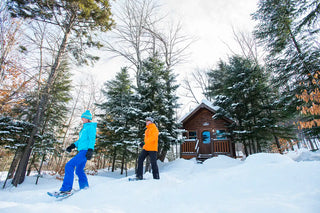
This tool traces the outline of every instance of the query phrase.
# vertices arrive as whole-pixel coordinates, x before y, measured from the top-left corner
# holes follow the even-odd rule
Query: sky
[[[162,13],[168,14],[168,18],[176,22],[180,21],[182,25],[182,32],[187,35],[196,39],[192,44],[188,50],[189,54],[188,60],[184,63],[174,67],[174,72],[178,74],[177,83],[180,84],[182,80],[192,72],[198,69],[205,69],[214,68],[219,59],[226,60],[231,53],[230,48],[235,52],[240,53],[239,48],[234,39],[233,32],[233,27],[236,31],[251,32],[254,27],[254,22],[251,18],[251,14],[257,9],[258,0],[182,0],[158,0],[159,4],[161,5]],[[110,53],[105,53],[101,58],[93,67],[84,67],[81,72],[89,72],[96,77],[99,84],[103,83],[114,78],[116,73],[119,72],[124,63],[123,59],[119,57],[114,58]],[[193,108],[197,104],[189,102],[192,101],[183,97],[183,93],[187,92],[180,87],[178,90],[178,95],[180,98],[181,107],[178,111],[178,117],[182,116]],[[202,97],[201,93],[197,90],[198,101],[201,101]]]
[[[119,170],[113,173],[106,170],[100,170],[96,176],[88,175],[89,189],[83,190],[64,200],[58,201],[47,195],[48,191],[57,191],[63,182],[46,172],[39,180],[38,185],[35,185],[36,175],[32,175],[26,178],[25,182],[17,187],[10,187],[0,190],[0,213],[57,213],[140,213],[144,212],[161,213],[190,213],[194,212],[227,213],[237,213],[241,212],[252,213],[318,213],[320,208],[320,152],[311,152],[307,150],[296,150],[285,155],[265,153],[251,155],[244,160],[230,158],[226,156],[221,156],[206,160],[203,164],[198,164],[194,159],[188,160],[180,159],[170,162],[158,162],[160,174],[160,180],[153,180],[151,172],[144,175],[146,180],[130,182],[125,175],[119,175]],[[1,187],[6,176],[6,172],[0,172],[0,181]],[[134,177],[134,170],[128,172],[130,177]],[[78,184],[75,178],[74,189],[78,189]]]

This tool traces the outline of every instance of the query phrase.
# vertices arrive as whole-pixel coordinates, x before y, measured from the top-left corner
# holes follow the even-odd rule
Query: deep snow
[[[182,212],[239,213],[237,212],[256,213],[320,213],[320,152],[293,152],[285,155],[261,153],[250,156],[244,161],[223,156],[210,159],[201,164],[197,164],[195,160],[187,160],[179,159],[172,162],[163,163],[159,162],[161,180],[153,180],[151,174],[145,174],[146,180],[142,181],[128,182],[128,178],[111,172],[101,171],[95,176],[88,176],[90,186],[89,190],[81,191],[64,201],[57,201],[53,198],[46,195],[46,191],[54,191],[59,189],[62,182],[49,175],[40,178],[38,185],[34,185],[36,177],[27,177],[25,182],[16,188],[12,187],[0,190],[0,212],[12,212],[16,213],[39,212],[55,213],[60,212],[99,212],[116,213],[173,212],[177,213]],[[3,183],[6,173],[1,173],[1,186]],[[76,181],[73,188],[79,188]],[[134,175],[131,170],[130,175]]]

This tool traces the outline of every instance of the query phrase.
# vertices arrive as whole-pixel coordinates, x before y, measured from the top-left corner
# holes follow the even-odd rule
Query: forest
[[[200,88],[202,95],[220,109],[214,117],[227,116],[234,120],[230,133],[233,140],[243,145],[246,156],[262,152],[272,152],[285,153],[295,145],[313,150],[319,150],[320,114],[320,63],[319,22],[320,4],[318,0],[259,0],[256,11],[251,15],[256,24],[254,31],[248,34],[234,31],[234,37],[241,50],[241,54],[230,54],[227,60],[211,61],[215,68],[195,70],[191,77],[179,82],[175,70],[176,66],[188,60],[188,49],[195,39],[191,36],[184,34],[181,23],[170,23],[170,27],[165,28],[161,27],[166,17],[159,17],[157,13],[161,8],[155,0],[119,1],[102,0],[98,1],[62,0],[34,0],[30,1],[4,0],[0,4],[0,170],[9,172],[2,188],[9,184],[16,186],[23,183],[26,176],[35,170],[41,178],[41,170],[47,170],[63,176],[64,165],[75,153],[67,154],[65,148],[75,141],[81,128],[80,115],[87,109],[91,110],[98,125],[97,136],[93,159],[86,165],[91,174],[102,168],[121,169],[121,175],[129,168],[135,168],[145,128],[144,119],[149,116],[155,118],[159,131],[159,144],[158,159],[162,161],[179,158],[178,147],[183,141],[182,132],[177,116],[180,107],[177,89],[182,86],[187,92],[186,98],[198,103],[195,88]],[[73,79],[73,69],[83,66],[94,65],[99,59],[98,51],[122,58],[126,62],[113,78],[104,83],[100,89],[91,78],[79,83]]]

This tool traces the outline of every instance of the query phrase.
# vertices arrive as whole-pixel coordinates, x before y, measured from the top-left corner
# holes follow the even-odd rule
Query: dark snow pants
[[[143,163],[146,157],[149,155],[152,168],[153,178],[156,179],[160,179],[159,174],[159,172],[157,164],[157,152],[155,151],[147,151],[143,149],[139,156],[138,161],[138,165],[136,177],[140,179],[144,178],[143,177]]]

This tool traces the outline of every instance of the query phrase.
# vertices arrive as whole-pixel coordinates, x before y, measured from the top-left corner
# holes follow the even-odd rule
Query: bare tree
[[[167,24],[163,22],[167,16],[159,17],[157,12],[160,7],[155,0],[135,0],[137,1],[126,0],[123,5],[118,5],[119,9],[115,11],[115,19],[118,24],[117,25],[110,35],[105,45],[105,49],[115,54],[115,56],[120,56],[124,58],[132,65],[136,75],[137,84],[139,87],[139,78],[141,70],[142,61],[148,57],[157,54],[163,58],[166,64],[167,68],[171,69],[175,65],[184,61],[187,55],[186,50],[194,40],[192,38],[182,34],[182,28],[180,23],[176,24]],[[169,31],[165,30],[160,30],[164,24],[167,30],[169,25]]]
[[[15,107],[21,105],[24,101],[23,93],[25,93],[26,89],[33,77],[34,76],[28,76],[26,70],[23,66],[25,62],[24,48],[22,44],[23,31],[22,26],[24,22],[20,19],[15,19],[11,17],[7,6],[5,1],[1,1],[0,4],[0,113],[4,113],[10,115],[16,114],[11,110]]]
[[[6,74],[6,70],[10,70],[12,63],[12,58],[17,57],[17,55],[14,55],[15,51],[18,47],[18,40],[22,33],[21,32],[21,26],[23,22],[20,20],[15,20],[11,18],[7,9],[6,5],[4,1],[1,1],[0,4],[0,83],[2,84]]]
[[[263,58],[265,54],[259,46],[256,40],[251,32],[249,32],[237,30],[236,31],[234,27],[232,27],[233,35],[234,39],[239,46],[242,55],[247,58],[250,59],[254,60],[257,64],[262,61]],[[231,48],[229,44],[225,42],[222,42],[226,45],[233,55],[237,55],[237,52],[232,48]]]
[[[135,67],[136,76],[139,76],[142,62],[144,56],[147,52],[150,38],[148,34],[147,30],[144,29],[144,26],[152,25],[158,22],[158,20],[152,20],[155,16],[157,7],[152,0],[141,0],[133,1],[127,0],[121,5],[114,5],[119,7],[115,12],[115,19],[117,24],[115,28],[111,33],[110,38],[104,39],[104,48],[108,51],[113,52],[117,56],[121,56],[125,58],[130,63]]]
[[[196,95],[195,89],[192,85],[192,82],[188,77],[187,75],[182,82],[182,83],[181,87],[187,92],[182,96],[186,96],[185,97],[190,99],[197,104],[199,104],[200,103]]]
[[[201,100],[199,100],[199,99],[204,97],[209,100],[211,101],[211,97],[207,94],[207,90],[209,85],[209,81],[206,69],[197,69],[190,74],[192,75],[187,76],[183,79],[181,87],[183,88],[185,92],[183,96],[189,99],[194,103],[199,104]]]
[[[180,22],[176,24],[173,23],[169,23],[169,31],[162,32],[154,28],[158,26],[152,26],[144,27],[147,31],[151,33],[152,38],[152,52],[150,55],[160,54],[164,59],[167,68],[170,69],[176,65],[185,62],[188,56],[187,50],[189,47],[195,40],[194,38],[182,34],[182,26]]]
[[[198,69],[191,73],[191,78],[187,76],[183,81],[182,88],[187,92],[183,95],[187,98],[191,99],[194,103],[199,103],[199,99],[197,94],[201,93],[205,98],[211,101],[211,97],[207,94],[207,90],[209,83],[207,72],[209,70],[203,69]],[[252,34],[244,31],[237,31],[232,27],[234,39],[239,46],[241,53],[244,57],[249,58],[253,60],[258,64],[262,60],[264,55],[263,51],[259,48],[257,43]],[[237,55],[237,53],[228,43],[224,42],[233,55]]]

